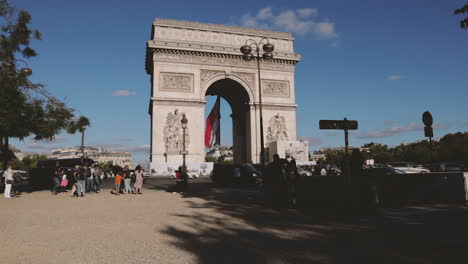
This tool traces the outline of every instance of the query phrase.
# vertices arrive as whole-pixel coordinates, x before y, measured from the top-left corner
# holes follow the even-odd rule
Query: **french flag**
[[[210,148],[211,148],[215,145],[220,145],[220,120],[221,116],[220,113],[220,97],[218,96],[216,100],[216,102],[206,120],[205,141],[205,147]]]

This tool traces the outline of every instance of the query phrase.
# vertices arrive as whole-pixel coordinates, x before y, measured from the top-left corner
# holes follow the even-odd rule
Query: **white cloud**
[[[406,133],[414,131],[423,131],[424,127],[422,124],[412,123],[402,126],[390,127],[383,129],[385,130],[379,131],[362,132],[352,133],[358,138],[364,139],[369,138],[382,138],[391,137],[397,134]],[[441,127],[433,127],[437,129]]]
[[[136,95],[136,92],[127,90],[118,90],[114,92],[113,92],[112,96],[129,96]]]
[[[128,147],[124,149],[125,151],[134,152],[141,152],[145,153],[150,151],[150,146],[149,144],[145,144],[143,145],[131,147]]]
[[[308,8],[297,9],[297,13],[299,17],[304,18],[317,15],[318,13],[318,9]]]
[[[263,20],[269,19],[273,17],[272,9],[270,7],[266,7],[261,9],[260,9],[257,15],[257,18]]]
[[[309,146],[315,146],[322,145],[323,143],[322,139],[320,138],[309,137],[305,136],[306,137],[298,137],[298,140],[303,141],[307,141]]]
[[[314,36],[317,39],[321,39],[331,40],[332,42],[330,46],[335,47],[339,47],[340,44],[338,35],[335,30],[335,24],[328,21],[321,21],[316,18],[318,14],[318,10],[313,8],[304,8],[293,10],[281,10],[276,13],[274,11],[271,7],[265,7],[260,9],[256,15],[249,13],[242,15],[239,20],[240,25],[246,27],[260,28],[274,30],[286,31],[303,36],[310,35]]]
[[[387,79],[388,80],[392,81],[399,80],[405,77],[397,75],[390,75],[392,76],[388,76]]]
[[[335,32],[334,25],[333,23],[325,22],[319,22],[321,23],[316,23],[313,29],[316,37],[320,39],[332,39],[337,38],[337,33]]]

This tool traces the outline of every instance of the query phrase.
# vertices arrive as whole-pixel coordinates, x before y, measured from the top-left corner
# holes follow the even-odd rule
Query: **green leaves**
[[[41,40],[41,33],[37,30],[33,30],[28,27],[33,17],[26,11],[22,10],[18,11],[5,0],[0,0],[0,24],[3,34],[0,35],[0,140],[7,142],[9,138],[23,139],[33,134],[35,140],[51,140],[64,129],[74,133],[78,131],[82,132],[90,123],[89,119],[82,117],[74,121],[74,110],[68,107],[60,100],[49,94],[44,88],[42,84],[32,83],[28,78],[33,71],[26,67],[19,69],[18,64],[22,63],[27,64],[23,59],[37,56],[36,51],[30,47],[31,39]],[[6,153],[8,148],[1,151]]]
[[[454,13],[456,15],[467,13],[468,13],[468,5],[464,5],[463,7],[455,10]],[[468,18],[466,18],[460,21],[460,27],[464,29],[468,29]]]

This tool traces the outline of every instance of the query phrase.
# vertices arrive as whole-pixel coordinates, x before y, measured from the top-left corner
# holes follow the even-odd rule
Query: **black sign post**
[[[319,128],[322,129],[335,129],[344,130],[345,142],[345,163],[346,169],[345,167],[346,175],[346,182],[349,183],[351,182],[350,171],[349,157],[348,152],[349,141],[348,130],[354,130],[358,129],[358,122],[355,120],[347,120],[347,118],[344,118],[344,120],[320,120],[319,123]]]
[[[433,122],[433,118],[429,111],[425,111],[422,116],[422,120],[425,126],[424,129],[425,137],[428,137],[429,139],[430,153],[430,161],[432,164],[432,144],[433,130],[432,126]]]

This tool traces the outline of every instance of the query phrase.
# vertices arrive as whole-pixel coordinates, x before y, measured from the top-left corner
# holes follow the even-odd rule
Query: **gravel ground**
[[[213,263],[410,263],[465,263],[468,258],[468,246],[465,242],[468,234],[468,210],[462,206],[452,205],[438,205],[384,210],[375,215],[361,216],[328,215],[290,210],[274,210],[266,208],[257,202],[260,198],[258,192],[248,189],[214,189],[208,179],[198,179],[191,182],[190,194],[177,194],[170,192],[172,180],[155,178],[145,183],[144,195],[111,195],[108,190],[82,198],[71,198],[67,192],[54,196],[47,191],[24,193],[19,197],[10,199],[0,198],[0,251],[1,263]]]

